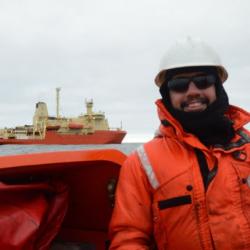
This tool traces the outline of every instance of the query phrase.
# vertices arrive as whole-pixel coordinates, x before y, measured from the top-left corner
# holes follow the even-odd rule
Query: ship
[[[104,112],[93,112],[93,100],[85,100],[86,109],[86,113],[80,115],[76,117],[62,117],[59,112],[60,92],[61,88],[56,88],[56,116],[49,116],[47,105],[45,102],[37,102],[33,119],[33,124],[31,125],[17,126],[13,128],[6,128],[0,129],[0,144],[43,144],[47,145],[58,144],[62,145],[97,144],[120,144],[125,136],[126,135],[126,131],[122,129],[122,126],[118,128],[110,128]]]

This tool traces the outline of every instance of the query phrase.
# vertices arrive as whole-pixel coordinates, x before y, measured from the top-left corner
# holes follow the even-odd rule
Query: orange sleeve
[[[118,183],[116,191],[116,201],[110,225],[110,235],[111,243],[110,250],[118,249],[121,250],[136,250],[149,249],[151,243],[153,226],[152,223],[152,213],[151,209],[152,199],[152,189],[148,181],[137,155],[134,153],[127,159],[121,169]]]

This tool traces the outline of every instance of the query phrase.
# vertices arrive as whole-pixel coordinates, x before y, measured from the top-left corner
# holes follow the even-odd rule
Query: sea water
[[[120,144],[106,144],[96,145],[98,144],[92,145],[0,145],[0,154],[1,156],[8,155],[15,155],[33,153],[43,152],[62,151],[70,151],[81,150],[102,149],[116,149],[122,152],[127,155],[129,154],[141,145],[143,143],[124,143]]]

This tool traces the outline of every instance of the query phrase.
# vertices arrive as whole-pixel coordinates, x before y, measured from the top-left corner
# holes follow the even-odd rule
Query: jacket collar
[[[202,149],[206,148],[199,140],[195,135],[188,133],[184,131],[181,125],[169,112],[165,107],[161,99],[159,99],[155,102],[156,104],[158,109],[158,115],[161,122],[160,128],[159,129],[162,136],[170,137],[174,138],[178,138],[178,140],[189,144],[193,147],[204,148]],[[250,113],[249,113],[243,109],[232,105],[231,104],[227,113],[226,113],[233,122],[233,126],[235,130],[236,131],[241,128],[245,125],[250,122]]]

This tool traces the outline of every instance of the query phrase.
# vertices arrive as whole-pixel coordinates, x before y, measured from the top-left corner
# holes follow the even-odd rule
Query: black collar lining
[[[238,130],[235,132],[241,136],[241,137],[238,141],[234,142],[228,144],[223,146],[223,145],[217,144],[216,143],[215,148],[220,148],[225,150],[226,151],[243,146],[245,144],[250,143],[250,138],[247,133],[246,133],[241,129],[239,130]]]

